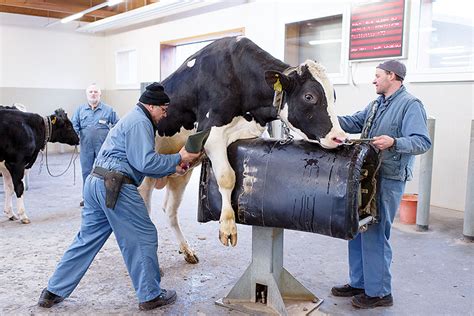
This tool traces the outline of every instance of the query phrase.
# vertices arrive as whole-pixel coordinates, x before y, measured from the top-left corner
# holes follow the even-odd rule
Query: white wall
[[[31,28],[8,25],[1,25],[0,33],[1,67],[0,87],[72,89],[84,89],[93,81],[103,85],[105,72],[104,59],[104,41],[102,37],[59,31],[52,31],[46,28]]]
[[[2,30],[2,54],[8,57],[2,57],[2,69],[6,64],[8,76],[12,75],[12,79],[2,78],[0,86],[8,85],[23,86],[57,86],[83,88],[94,75],[103,79],[103,87],[121,115],[133,107],[139,94],[138,88],[122,90],[115,83],[115,51],[133,48],[137,49],[138,61],[138,78],[139,82],[160,80],[160,42],[174,40],[237,28],[245,28],[245,34],[260,46],[281,60],[284,53],[284,28],[287,23],[347,12],[348,1],[339,1],[307,1],[256,1],[243,5],[155,25],[147,26],[143,28],[99,38],[74,34],[65,34],[44,30],[24,30],[17,28],[10,28],[17,36],[8,34]],[[437,118],[434,154],[432,197],[432,205],[464,211],[467,176],[467,165],[469,149],[470,123],[474,115],[473,82],[420,83],[410,82],[410,69],[408,69],[406,85],[409,91],[422,100],[426,107],[428,114]],[[338,101],[336,110],[341,114],[354,113],[376,97],[371,83],[377,62],[359,62],[354,64],[347,70],[355,84],[354,86],[349,79],[346,84],[336,84]],[[6,52],[3,36],[7,36],[9,42],[15,44],[14,52]],[[408,192],[417,192],[417,179],[407,186]],[[31,69],[41,70],[41,78],[31,78]],[[414,57],[412,47],[409,46],[406,64]],[[18,41],[18,37],[31,39],[31,41]],[[19,70],[22,75],[14,74]]]
[[[85,88],[93,82],[103,85],[105,81],[104,48],[105,43],[102,37],[80,34],[70,31],[57,31],[52,28],[42,27],[47,24],[48,20],[35,17],[19,17],[22,27],[10,23],[15,21],[15,15],[0,14],[0,104],[22,103],[26,106],[27,110],[44,116],[52,114],[56,108],[62,107],[67,111],[70,117],[77,106],[86,102]],[[60,150],[60,146],[56,144],[50,144],[48,149],[53,152]],[[72,146],[64,145],[65,150],[72,150]],[[108,92],[104,91],[105,97]]]

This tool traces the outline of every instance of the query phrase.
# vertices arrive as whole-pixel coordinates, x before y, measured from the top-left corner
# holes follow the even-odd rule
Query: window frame
[[[350,35],[350,5],[345,5],[347,6],[324,10],[318,15],[310,15],[300,16],[297,18],[285,20],[283,22],[283,43],[286,41],[286,29],[288,24],[296,23],[313,20],[317,20],[337,16],[342,16],[341,47],[340,68],[342,72],[334,73],[327,73],[329,79],[331,80],[332,84],[349,84],[349,43],[348,39]],[[285,44],[283,44],[283,51],[286,49]],[[324,61],[322,63],[324,66]]]
[[[140,84],[138,80],[138,50],[135,48],[122,48],[115,51],[115,82],[117,90],[132,89],[136,89],[140,87]],[[133,71],[134,73],[132,81],[128,82],[121,82],[119,76],[119,54],[124,53],[128,53],[134,52],[134,69],[129,69],[129,76]],[[131,56],[129,54],[128,67],[131,68],[130,60]]]
[[[420,52],[418,43],[419,43],[420,30],[421,10],[422,0],[412,0],[410,10],[410,25],[409,51],[408,53],[411,58],[408,58],[408,65],[409,73],[406,79],[407,82],[455,82],[474,81],[474,70],[468,71],[467,72],[466,67],[427,68],[418,68],[418,59]]]

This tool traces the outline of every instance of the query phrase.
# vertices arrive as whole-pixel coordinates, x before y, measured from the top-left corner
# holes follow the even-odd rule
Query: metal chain
[[[283,139],[278,142],[282,145],[285,145],[292,142],[294,138],[294,137],[291,133],[291,131],[288,126],[284,121],[281,121],[281,125],[283,134]]]

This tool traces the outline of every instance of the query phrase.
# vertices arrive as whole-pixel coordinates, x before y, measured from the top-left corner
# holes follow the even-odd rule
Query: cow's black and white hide
[[[156,143],[156,150],[161,153],[177,153],[192,132],[212,129],[204,149],[212,164],[222,198],[219,238],[224,245],[237,245],[237,231],[233,209],[231,205],[231,194],[235,184],[235,174],[229,163],[227,156],[227,146],[236,140],[259,137],[264,131],[266,124],[278,118],[285,122],[290,128],[308,141],[318,143],[327,148],[334,148],[345,141],[347,137],[341,128],[334,112],[334,91],[323,67],[318,63],[309,60],[294,68],[273,57],[250,40],[244,37],[218,39],[191,56],[175,72],[165,79],[162,83],[171,100],[166,117],[159,122]],[[181,177],[170,177],[158,180],[146,178],[139,190],[149,208],[153,187],[168,185],[163,208],[169,217],[170,225],[176,234],[186,261],[193,263],[197,262],[197,258],[184,237],[178,223],[177,212],[185,186],[190,178],[190,172]],[[280,114],[273,104],[275,90],[283,89],[283,100]]]
[[[10,220],[17,220],[18,218],[13,211],[13,198],[14,191],[12,179],[10,174],[4,164],[0,162],[0,174],[2,175],[4,192],[5,193],[4,206],[4,212]],[[25,212],[24,200],[23,195],[17,199],[16,204],[17,209],[17,213],[21,222],[25,224],[31,223]],[[23,112],[27,112],[25,106],[19,103],[15,103],[11,106],[4,106],[0,105],[0,108],[10,109],[14,109],[19,110]],[[27,170],[25,170],[25,178],[26,176]]]
[[[5,213],[12,220],[17,219],[11,208],[7,208],[7,201],[11,206],[11,194],[7,190],[13,190],[18,198],[18,212],[22,223],[28,223],[30,222],[25,212],[23,201],[24,186],[22,180],[24,175],[25,169],[29,169],[34,163],[40,150],[43,149],[47,142],[58,142],[73,145],[78,145],[79,139],[73,128],[72,124],[64,110],[60,109],[56,110],[52,115],[45,117],[32,113],[25,113],[13,107],[8,107],[0,106],[0,143],[0,172],[2,172],[4,178],[5,196]]]

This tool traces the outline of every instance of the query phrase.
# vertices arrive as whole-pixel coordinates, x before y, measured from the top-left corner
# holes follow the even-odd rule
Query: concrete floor
[[[330,293],[331,286],[347,282],[347,242],[321,235],[292,231],[285,231],[284,267],[324,302],[312,315],[474,315],[474,243],[465,242],[462,238],[463,213],[431,207],[430,230],[425,233],[416,232],[413,225],[403,225],[396,220],[392,233],[394,257],[392,266],[394,307],[369,310],[357,310],[351,306],[350,299],[333,297]],[[106,314],[131,315],[139,312],[134,292],[113,235],[98,255],[79,286],[67,300],[49,310],[38,308],[36,303],[40,293],[60,258],[74,237],[80,225],[80,213],[81,185],[79,161],[76,161],[76,185],[73,184],[74,170],[70,169],[65,175],[57,178],[49,177],[43,164],[39,175],[41,156],[30,174],[29,189],[26,193],[25,204],[32,224],[25,225],[0,217],[0,315],[69,314],[93,315]],[[178,301],[171,306],[149,312],[161,315],[243,315],[238,312],[214,305],[214,301],[226,295],[251,261],[251,227],[239,225],[239,240],[236,248],[225,248],[218,241],[218,222],[202,224],[197,222],[197,190],[199,169],[195,171],[180,210],[180,219],[183,231],[198,254],[200,261],[197,265],[188,265],[177,251],[177,245],[160,208],[163,192],[154,193],[152,218],[159,232],[159,259],[166,276],[162,280],[163,287],[177,289]],[[49,156],[50,171],[57,174],[66,168],[70,155]],[[0,204],[4,201],[3,185],[0,180]]]

